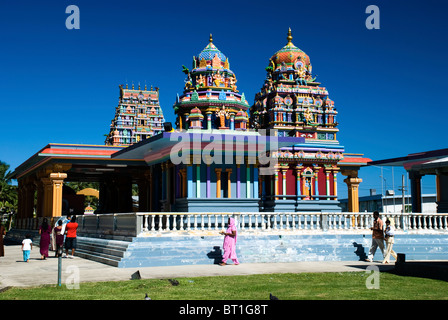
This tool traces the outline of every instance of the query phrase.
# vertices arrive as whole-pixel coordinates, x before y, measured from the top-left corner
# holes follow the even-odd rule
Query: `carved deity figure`
[[[307,109],[304,112],[304,117],[305,121],[309,124],[312,123],[313,117],[313,116],[310,111],[311,110]]]
[[[218,118],[219,116],[220,122],[220,127],[223,128],[225,127],[225,119],[229,117],[229,115],[227,111],[226,111],[224,106],[222,106],[222,110],[221,108],[217,113]]]
[[[231,78],[230,76],[229,82],[230,86],[234,92],[239,92],[235,89],[237,89],[237,86],[235,85],[237,81],[235,77],[233,75]]]
[[[196,86],[199,87],[203,87],[205,83],[205,78],[201,73],[200,75],[196,77]]]
[[[306,78],[306,71],[304,67],[300,66],[297,72],[298,76],[296,80],[297,83],[303,85],[307,85]]]
[[[216,87],[219,87],[223,80],[222,77],[219,73],[215,73],[213,76],[213,82]]]

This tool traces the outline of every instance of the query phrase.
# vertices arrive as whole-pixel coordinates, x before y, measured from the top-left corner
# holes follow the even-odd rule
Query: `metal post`
[[[61,287],[61,283],[62,265],[62,246],[60,246],[57,248],[58,260],[58,287]]]

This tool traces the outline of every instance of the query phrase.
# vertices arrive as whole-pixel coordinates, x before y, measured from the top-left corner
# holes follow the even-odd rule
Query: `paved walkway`
[[[73,270],[78,272],[80,282],[114,281],[130,280],[133,274],[138,271],[142,279],[180,278],[185,277],[231,275],[240,275],[282,273],[323,272],[339,272],[362,271],[372,263],[357,261],[332,261],[277,263],[242,263],[236,266],[232,265],[225,266],[213,265],[198,265],[155,267],[129,268],[119,268],[88,260],[76,256],[72,259],[68,258],[62,258],[62,285],[68,280],[73,278],[75,274]],[[50,252],[51,257],[41,261],[38,247],[33,248],[29,262],[23,262],[21,245],[6,245],[5,250],[5,256],[0,258],[0,289],[11,286],[37,286],[47,284],[57,284],[58,276],[58,259],[53,256],[54,252]],[[378,263],[373,263],[379,266],[381,270],[391,270],[395,265],[382,265]]]

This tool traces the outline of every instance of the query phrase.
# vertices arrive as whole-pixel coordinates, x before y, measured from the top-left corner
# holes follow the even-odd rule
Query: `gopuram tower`
[[[178,129],[201,129],[210,130],[214,129],[229,130],[246,131],[248,119],[247,111],[250,107],[244,96],[237,89],[237,80],[235,74],[230,69],[229,60],[213,43],[212,35],[210,35],[209,44],[197,56],[193,57],[193,62],[191,71],[183,65],[183,71],[187,76],[183,93],[182,95],[177,97],[174,109],[176,116],[176,124]]]
[[[139,142],[158,134],[163,131],[164,117],[159,101],[159,89],[157,88],[148,90],[146,84],[144,89],[140,89],[140,85],[136,88],[120,85],[120,93],[118,106],[116,107],[114,119],[111,122],[110,131],[105,140],[105,145],[124,146],[128,146]]]
[[[176,117],[176,131],[172,136],[182,132],[181,138],[188,139],[187,146],[183,148],[183,154],[188,153],[188,159],[179,163],[172,161],[166,165],[162,172],[173,171],[176,178],[177,192],[175,201],[170,201],[171,209],[175,208],[179,211],[190,211],[194,212],[209,211],[231,212],[236,210],[258,212],[259,208],[258,168],[255,153],[249,155],[248,148],[257,145],[259,134],[248,130],[248,116],[247,112],[250,106],[246,100],[245,95],[238,90],[236,76],[230,68],[229,60],[215,45],[210,34],[209,43],[198,55],[193,57],[192,69],[183,66],[183,71],[186,76],[184,83],[183,94],[177,96],[173,106]],[[252,138],[249,143],[248,137]]]
[[[254,103],[250,109],[250,128],[255,130],[266,129],[281,137],[298,137],[305,138],[304,143],[299,143],[280,148],[273,156],[278,158],[278,164],[275,169],[274,175],[262,177],[262,202],[265,211],[340,211],[337,199],[337,176],[339,169],[338,164],[343,158],[342,153],[344,149],[337,140],[338,124],[336,120],[337,112],[326,88],[321,86],[312,73],[312,66],[308,55],[292,43],[291,29],[287,36],[287,44],[270,58],[265,81],[260,91],[256,94]]]

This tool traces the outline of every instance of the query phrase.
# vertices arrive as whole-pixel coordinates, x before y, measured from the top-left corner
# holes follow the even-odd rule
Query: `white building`
[[[369,196],[365,196],[359,197],[359,212],[371,212],[376,211],[388,213],[393,213],[402,212],[403,202],[402,195],[388,195],[388,192],[386,195],[378,194],[372,194]],[[437,212],[436,198],[437,198],[436,194],[422,194],[422,213],[433,213]],[[411,196],[409,195],[405,195],[405,204],[406,212],[411,212],[412,205]],[[348,203],[347,199],[340,199],[340,205],[344,213],[348,211],[347,203]]]

